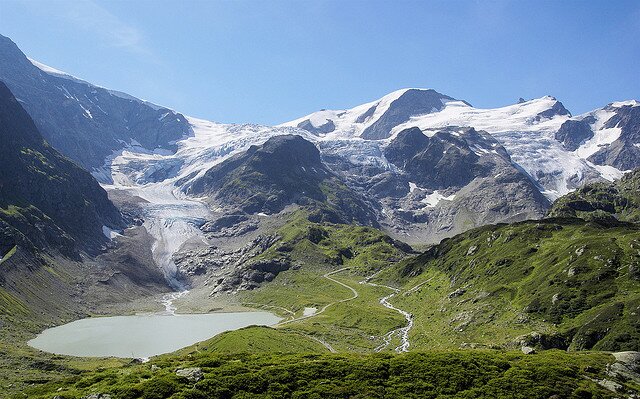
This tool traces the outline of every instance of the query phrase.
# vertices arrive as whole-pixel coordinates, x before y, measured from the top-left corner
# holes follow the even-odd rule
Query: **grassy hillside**
[[[238,292],[237,299],[244,305],[268,310],[278,313],[288,321],[280,329],[310,336],[328,344],[338,350],[369,352],[382,343],[382,338],[388,331],[403,326],[405,321],[398,313],[384,307],[379,303],[379,299],[393,291],[387,288],[360,284],[366,277],[389,265],[394,264],[407,257],[412,248],[395,241],[375,228],[349,225],[310,222],[307,212],[299,212],[277,232],[281,239],[253,261],[269,259],[288,259],[296,266],[279,274],[275,280],[255,290]],[[308,318],[304,317],[304,308],[314,308],[318,314]]]
[[[532,356],[488,351],[468,352],[439,352],[398,355],[299,354],[225,355],[195,352],[180,356],[164,356],[155,358],[149,363],[87,373],[26,391],[30,398],[77,398],[91,394],[110,394],[113,399],[140,398],[202,399],[207,398],[471,398],[610,398],[618,396],[594,382],[603,379],[606,365],[613,362],[613,357],[606,354],[570,354],[554,351]],[[197,367],[204,373],[199,381],[191,381],[176,375],[176,370],[188,367]],[[634,389],[633,384],[620,385],[621,390]]]
[[[518,346],[524,344],[575,350],[640,350],[640,231],[636,225],[605,226],[576,219],[547,219],[507,225],[482,227],[457,236],[431,248],[421,255],[391,267],[378,276],[379,280],[402,287],[402,294],[393,299],[395,305],[413,313],[416,322],[411,334],[414,345],[421,348],[496,347]]]
[[[640,170],[636,170],[625,175],[619,180],[612,183],[597,183],[585,185],[577,190],[558,199],[548,214],[552,217],[576,217],[588,220],[618,220],[636,223],[640,222]]]
[[[314,222],[315,214],[304,211],[298,211],[292,215],[291,220],[277,231],[280,240],[261,255],[259,259],[290,257],[302,265],[307,265],[313,268],[353,267],[364,273],[372,272],[403,259],[408,253],[412,252],[411,248],[405,244],[394,240],[379,230],[371,227],[352,225]]]

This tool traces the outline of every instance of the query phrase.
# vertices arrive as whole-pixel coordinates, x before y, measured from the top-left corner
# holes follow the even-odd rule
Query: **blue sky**
[[[281,123],[323,108],[349,108],[403,87],[430,87],[448,95],[465,100],[478,107],[496,107],[514,103],[519,97],[532,98],[549,94],[558,98],[576,115],[617,100],[640,98],[640,1],[354,1],[263,1],[103,1],[91,0],[25,1],[1,0],[0,5],[0,33],[13,39],[28,56],[94,83],[125,92],[170,107],[189,115],[224,122]]]

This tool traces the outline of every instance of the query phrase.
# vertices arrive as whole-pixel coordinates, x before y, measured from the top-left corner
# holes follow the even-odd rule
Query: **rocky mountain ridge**
[[[0,35],[0,80],[6,84],[31,116],[37,127],[47,141],[60,152],[78,163],[102,180],[109,178],[101,173],[106,159],[126,147],[132,145],[139,145],[152,151],[166,152],[175,150],[175,141],[191,133],[184,116],[172,110],[143,101],[126,94],[102,88],[28,59],[9,38]]]
[[[431,243],[486,223],[509,222],[543,217],[551,201],[587,182],[618,178],[635,157],[635,102],[615,103],[587,115],[574,117],[557,99],[549,96],[495,109],[481,109],[431,89],[404,89],[351,109],[334,111],[324,110],[275,127],[248,124],[231,125],[190,118],[133,98],[97,87],[29,60],[5,37],[0,53],[10,68],[1,69],[13,85],[24,92],[25,99],[40,97],[46,104],[33,106],[36,121],[43,118],[39,110],[61,114],[67,120],[97,123],[94,108],[100,106],[110,126],[119,126],[99,154],[84,153],[75,159],[90,167],[109,191],[139,199],[140,217],[158,245],[154,257],[169,276],[177,270],[170,257],[184,246],[206,244],[208,235],[247,237],[289,205],[299,205],[303,197],[333,207],[318,182],[328,175],[342,193],[351,193],[342,199],[340,220],[377,225],[394,238],[417,244]],[[295,134],[318,149],[320,157],[315,174],[300,168],[292,175],[274,157],[256,162],[261,153],[251,146],[262,146],[272,137]],[[33,87],[22,83],[40,81],[63,97],[59,102],[35,94]],[[224,231],[206,232],[216,219],[239,214],[244,221],[224,227]],[[283,186],[282,176],[294,176],[305,194]],[[68,131],[56,124],[50,132],[51,138],[67,136]],[[259,190],[242,189],[243,180],[250,181]],[[260,191],[261,196],[239,199],[239,195]],[[96,100],[90,95],[108,96],[109,101]],[[66,143],[51,142],[68,150]],[[311,147],[302,144],[296,151]],[[75,134],[87,135],[79,128]]]
[[[41,249],[51,247],[70,253],[76,250],[96,252],[109,241],[104,232],[125,228],[125,223],[120,213],[109,200],[106,193],[89,173],[61,155],[44,140],[27,113],[5,85],[0,81],[0,139],[3,144],[0,150],[0,220],[5,226],[0,250],[16,245]]]
[[[137,226],[123,231],[127,226],[127,221],[109,199],[107,193],[89,173],[51,147],[40,134],[31,118],[6,86],[0,81],[0,213],[0,335],[15,327],[22,331],[39,331],[43,326],[78,317],[88,311],[95,313],[109,305],[168,290],[166,282],[150,258],[150,236]]]

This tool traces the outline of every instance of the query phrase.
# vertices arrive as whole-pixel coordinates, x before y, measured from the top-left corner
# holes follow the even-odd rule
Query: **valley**
[[[496,108],[480,108],[432,89],[406,88],[350,109],[324,110],[275,126],[219,123],[200,119],[90,83],[27,58],[10,39],[0,35],[0,185],[0,377],[0,397],[73,399],[295,397],[448,397],[635,398],[640,390],[640,103],[634,100],[614,102],[575,117],[554,97],[546,96]]]

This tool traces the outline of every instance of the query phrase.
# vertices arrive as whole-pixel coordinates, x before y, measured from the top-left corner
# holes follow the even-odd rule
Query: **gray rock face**
[[[630,380],[637,384],[640,384],[640,352],[627,351],[612,353],[616,360],[617,361],[608,367],[608,374],[613,377],[622,378],[626,380]]]
[[[324,124],[318,127],[313,126],[309,120],[305,120],[297,125],[297,127],[308,131],[311,133],[318,135],[319,134],[324,134],[329,133],[335,130],[335,125],[332,121],[328,121]]]
[[[228,159],[208,170],[202,177],[192,182],[186,189],[187,193],[193,195],[208,195],[212,201],[230,209],[234,208],[241,213],[278,213],[291,204],[300,205],[321,213],[316,216],[322,220],[346,223],[356,222],[371,225],[377,225],[375,214],[370,206],[360,194],[342,183],[338,176],[330,170],[321,160],[319,150],[310,142],[297,135],[285,135],[272,138],[261,146],[253,146],[246,151]]]
[[[411,128],[398,134],[385,151],[385,155],[388,160],[406,173],[411,180],[419,185],[433,189],[459,188],[468,184],[477,176],[486,177],[493,169],[496,162],[493,157],[484,155],[492,154],[508,159],[508,155],[504,149],[497,141],[487,134],[478,133],[474,128],[442,130],[437,132],[431,137],[427,137],[417,128]]]
[[[6,249],[7,245],[21,245],[28,248],[32,245],[41,249],[47,247],[59,248],[69,255],[74,247],[97,251],[107,240],[102,231],[103,224],[115,229],[123,228],[125,224],[119,212],[109,200],[106,193],[89,173],[61,155],[44,141],[30,117],[5,85],[0,82],[0,185],[0,208],[15,210],[7,213],[0,212],[0,249]]]
[[[455,99],[432,90],[423,90],[409,89],[398,98],[392,102],[388,110],[374,123],[365,129],[361,138],[375,140],[388,138],[393,127],[408,121],[412,116],[434,112],[441,110],[444,106],[443,101],[450,101]],[[366,113],[361,116],[363,121],[366,120]]]
[[[197,367],[192,367],[194,368],[190,368],[178,369],[176,372],[176,376],[183,378],[191,382],[197,382],[204,378],[204,375],[201,368]]]
[[[384,150],[385,158],[397,168],[398,173],[389,175],[385,179],[367,187],[370,193],[390,210],[388,224],[398,228],[399,237],[405,232],[412,237],[416,236],[422,239],[429,235],[433,241],[464,231],[463,225],[476,226],[488,223],[523,220],[542,216],[548,206],[548,201],[525,173],[513,164],[506,150],[491,136],[486,133],[469,128],[450,128],[441,130],[428,137],[416,127],[399,133]]]
[[[567,150],[574,151],[584,142],[592,138],[594,134],[591,128],[588,120],[568,120],[562,124],[560,128],[555,135],[555,139],[563,143],[563,145]]]
[[[589,160],[598,165],[610,165],[622,170],[631,170],[640,167],[640,149],[635,145],[640,143],[640,106],[623,106],[617,110],[615,115],[613,116],[605,123],[604,128],[619,128],[621,131],[619,138],[609,145],[602,148],[590,157]]]
[[[270,259],[266,260],[260,260],[246,264],[241,267],[234,269],[233,274],[221,281],[213,292],[231,291],[235,289],[246,290],[251,290],[257,288],[263,283],[272,281],[279,273],[296,267],[287,259]]]
[[[521,352],[526,355],[535,354],[536,352],[534,348],[527,346],[522,346],[521,348]]]
[[[149,150],[159,148],[174,150],[172,142],[190,133],[190,128],[184,116],[171,110],[153,105],[124,94],[107,90],[76,79],[61,77],[46,73],[33,65],[10,39],[0,35],[0,81],[4,81],[31,116],[41,133],[52,146],[90,171],[101,168],[106,157],[133,140]]]
[[[250,275],[255,271],[262,273],[265,280],[270,281],[266,274],[271,273],[276,274],[282,271],[282,267],[275,267],[271,269],[258,263],[254,267],[250,260],[263,253],[277,241],[281,238],[276,235],[259,235],[241,247],[233,250],[223,250],[214,246],[196,250],[180,252],[173,257],[181,274],[185,276],[208,275],[208,285],[212,284],[216,292],[223,291],[230,291],[236,289],[238,285],[244,282],[255,287],[259,285],[256,278],[252,279]],[[286,268],[291,267],[287,263]]]
[[[563,105],[560,101],[556,101],[553,107],[540,113],[536,116],[536,120],[539,121],[543,119],[549,119],[555,116],[560,115],[571,115],[570,113]]]

